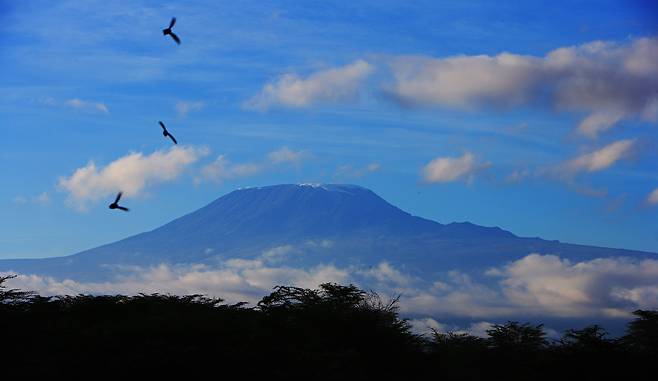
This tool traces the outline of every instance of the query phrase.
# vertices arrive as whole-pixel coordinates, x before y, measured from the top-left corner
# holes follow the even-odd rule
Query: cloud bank
[[[385,91],[403,105],[431,105],[470,109],[486,107],[497,108],[507,108],[530,105],[552,109],[572,111],[587,114],[576,129],[584,136],[595,137],[624,119],[637,118],[656,123],[658,115],[658,38],[641,38],[627,44],[618,44],[598,41],[578,46],[557,48],[542,57],[504,53],[494,56],[483,55],[436,58],[415,56],[395,57],[390,64],[394,79],[392,84]]]
[[[277,285],[296,285],[302,287],[314,287],[324,282],[354,283],[363,288],[375,290],[385,297],[401,296],[401,312],[408,315],[438,318],[447,317],[466,317],[479,319],[509,318],[522,316],[555,317],[628,317],[631,311],[640,308],[656,308],[658,304],[658,259],[602,258],[580,262],[574,262],[552,255],[531,254],[505,265],[475,274],[452,271],[437,279],[422,280],[405,272],[385,260],[372,267],[340,267],[330,264],[320,264],[307,268],[298,268],[282,265],[280,261],[291,256],[304,254],[304,247],[285,245],[265,251],[253,259],[237,258],[226,260],[213,267],[203,264],[177,266],[164,264],[148,268],[126,267],[114,281],[89,283],[23,274],[12,280],[9,286],[49,294],[108,293],[135,294],[141,292],[187,294],[199,293],[224,298],[231,302],[246,301],[254,303]]]

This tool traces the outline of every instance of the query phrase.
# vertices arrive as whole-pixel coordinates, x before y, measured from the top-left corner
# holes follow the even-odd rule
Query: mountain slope
[[[652,257],[651,253],[568,244],[534,238],[522,238],[496,227],[484,227],[468,223],[443,224],[411,215],[390,204],[370,190],[354,185],[329,185],[301,184],[297,185],[280,185],[236,190],[191,213],[153,230],[70,256],[57,258],[0,261],[0,271],[14,271],[90,280],[104,279],[111,274],[114,267],[130,265],[149,266],[164,263],[178,264],[201,263],[211,264],[232,258],[255,258],[270,249],[282,246],[298,248],[297,255],[287,259],[287,265],[308,266],[321,263],[373,265],[383,260],[400,264],[420,275],[446,271],[456,267],[469,268],[497,265],[532,253],[555,254],[574,260],[616,256]]]

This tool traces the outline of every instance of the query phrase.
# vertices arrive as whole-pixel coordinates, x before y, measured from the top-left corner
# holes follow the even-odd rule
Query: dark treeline
[[[254,307],[243,304],[226,304],[221,300],[198,295],[78,296],[43,297],[29,292],[9,289],[2,284],[7,278],[0,277],[0,370],[5,375],[102,378],[113,376],[125,378],[139,375],[193,378],[200,376],[222,379],[366,379],[506,380],[567,379],[589,380],[638,378],[647,374],[655,376],[658,366],[658,311],[636,311],[623,337],[612,339],[598,325],[565,332],[561,340],[548,341],[540,325],[512,322],[492,326],[486,339],[458,333],[435,333],[429,338],[413,334],[407,321],[397,315],[397,300],[383,302],[374,292],[367,293],[351,285],[323,284],[317,290],[278,286]]]

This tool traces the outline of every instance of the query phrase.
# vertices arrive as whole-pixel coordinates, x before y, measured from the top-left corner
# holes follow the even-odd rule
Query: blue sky
[[[517,234],[578,243],[658,251],[658,195],[650,197],[658,185],[656,115],[658,108],[658,22],[652,2],[612,1],[550,2],[406,2],[386,1],[250,2],[196,1],[167,3],[151,1],[0,1],[1,65],[0,131],[3,137],[0,158],[4,181],[0,191],[0,258],[57,256],[69,254],[148,230],[193,210],[238,187],[296,182],[337,182],[362,184],[406,211],[441,222],[464,221],[507,229]],[[117,189],[124,189],[131,214],[113,213],[106,208]],[[160,33],[173,15],[179,18],[174,29],[184,42],[179,47]],[[181,143],[176,150],[162,136],[156,121],[163,120]]]

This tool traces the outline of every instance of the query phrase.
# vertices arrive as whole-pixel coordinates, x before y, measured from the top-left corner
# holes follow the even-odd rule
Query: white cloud
[[[652,205],[654,205],[658,204],[658,188],[656,188],[649,194],[647,198],[647,202]]]
[[[529,171],[525,169],[514,169],[510,174],[506,176],[505,180],[510,183],[518,183],[530,175]]]
[[[625,116],[624,113],[617,111],[598,111],[591,114],[581,121],[577,128],[578,132],[591,138],[597,137],[599,133],[611,128]]]
[[[364,166],[355,168],[351,165],[343,165],[338,167],[333,175],[334,179],[356,178],[360,178],[368,174],[376,172],[380,170],[381,166],[378,162],[373,162]]]
[[[433,331],[440,332],[446,332],[451,331],[450,326],[439,322],[432,318],[426,318],[414,319],[408,320],[411,327],[413,333],[421,335],[432,335]]]
[[[308,152],[303,150],[297,151],[290,150],[288,147],[284,146],[284,147],[270,153],[268,157],[272,163],[277,164],[284,163],[288,163],[296,165],[300,164],[302,160],[306,158],[309,154]]]
[[[367,278],[373,278],[376,282],[396,286],[405,286],[410,284],[415,280],[410,276],[405,274],[395,268],[387,262],[383,261],[378,264],[377,266],[368,268],[369,269],[359,271],[359,274],[364,276]]]
[[[74,98],[65,101],[64,104],[68,106],[76,109],[87,110],[93,110],[105,113],[109,113],[109,109],[104,103],[98,102],[88,101],[82,100],[78,98]]]
[[[48,193],[46,192],[42,192],[42,193],[34,197],[34,201],[39,204],[42,205],[46,205],[50,203],[50,197]]]
[[[233,179],[252,176],[260,173],[263,169],[263,165],[256,163],[249,163],[233,164],[227,159],[225,155],[219,155],[213,162],[203,167],[201,173],[204,179],[216,182],[220,182]],[[201,178],[195,181],[200,182]]]
[[[403,104],[420,105],[436,105],[463,108],[494,107],[511,107],[529,105],[590,114],[579,124],[578,131],[584,135],[594,138],[600,132],[610,128],[623,119],[633,117],[655,122],[658,115],[658,67],[655,63],[658,55],[658,38],[642,38],[627,44],[616,44],[597,41],[583,45],[556,49],[541,57],[503,53],[496,56],[457,56],[438,59],[425,57],[399,57],[392,60],[391,65],[394,81],[388,92]]]
[[[31,202],[40,205],[44,206],[50,204],[51,200],[49,195],[47,192],[43,192],[36,196],[31,197],[21,196],[16,196],[11,200],[16,204],[23,205],[27,204]]]
[[[200,101],[178,101],[175,105],[175,109],[179,117],[186,117],[188,113],[193,112],[201,111],[205,105],[205,103]]]
[[[266,84],[260,93],[245,103],[246,108],[264,111],[275,106],[299,108],[318,103],[325,103],[342,102],[354,99],[357,97],[360,84],[372,73],[374,67],[364,60],[358,60],[353,63],[342,67],[322,70],[312,74],[304,79],[294,74],[287,74],[282,76],[274,82]]]
[[[220,155],[211,163],[202,168],[201,173],[201,177],[194,179],[197,184],[204,180],[216,182],[221,182],[240,178],[251,177],[275,168],[280,165],[287,164],[291,164],[297,166],[301,165],[302,160],[310,156],[309,152],[304,150],[300,151],[295,151],[291,150],[287,147],[283,147],[268,154],[267,159],[259,162],[233,163],[224,155]]]
[[[488,337],[487,330],[491,329],[494,324],[486,321],[472,323],[465,327],[461,327],[457,325],[441,323],[432,318],[423,318],[408,320],[412,327],[412,331],[417,334],[426,335],[432,335],[434,331],[441,333],[467,334],[473,336],[484,338]]]
[[[287,258],[291,254],[298,252],[298,249],[291,245],[281,245],[283,246],[278,246],[267,250],[263,252],[259,258],[269,263],[275,263],[280,262]]]
[[[100,112],[105,114],[109,114],[109,109],[105,103],[93,101],[84,100],[77,98],[68,99],[63,101],[56,99],[52,97],[46,97],[38,100],[43,105],[54,107],[66,107],[84,111]]]
[[[274,286],[282,284],[313,288],[324,282],[348,282],[348,271],[329,265],[320,265],[306,270],[287,267],[271,267],[258,260],[233,259],[225,262],[221,267],[210,268],[204,265],[195,265],[175,266],[163,264],[157,266],[145,268],[136,267],[126,268],[123,274],[111,281],[103,282],[80,282],[69,279],[60,280],[56,278],[22,274],[8,283],[13,287],[25,290],[34,290],[46,295],[72,295],[92,293],[97,294],[117,294],[134,295],[140,293],[169,293],[181,295],[197,293],[224,298],[230,302],[246,301],[254,303],[270,292]]]
[[[575,263],[553,255],[531,254],[499,270],[498,275],[504,279],[500,282],[505,299],[517,306],[521,306],[533,313],[548,313],[558,316],[589,316],[593,315],[614,316],[626,315],[635,308],[646,308],[658,305],[658,260],[635,260],[628,258],[604,258]]]
[[[131,153],[116,160],[103,167],[99,167],[93,162],[89,162],[86,166],[76,169],[70,177],[60,177],[59,186],[68,192],[70,201],[80,208],[84,208],[86,203],[96,201],[105,198],[119,191],[123,191],[126,197],[137,196],[148,186],[159,183],[171,181],[177,178],[187,166],[195,162],[201,157],[207,154],[207,149],[191,147],[176,146],[166,150],[156,151],[147,156],[142,153]]]
[[[460,157],[455,158],[451,157],[439,157],[432,160],[423,168],[422,173],[424,181],[432,183],[444,183],[459,180],[465,178],[470,181],[478,171],[489,166],[489,163],[478,163],[474,155],[469,152],[467,152]]]
[[[12,200],[12,202],[19,205],[23,205],[28,203],[28,198],[24,196],[15,196]]]
[[[461,108],[470,108],[483,105],[510,106],[526,103],[532,96],[535,79],[539,74],[539,58],[504,53],[494,57],[482,55],[476,56],[458,56],[439,59],[418,56],[397,57],[390,63],[395,80],[394,86],[390,90],[392,95],[404,104],[432,104],[450,106]]]
[[[319,248],[323,248],[325,249],[333,247],[335,243],[334,241],[327,239],[324,239],[320,240],[309,240],[305,242],[306,247]]]
[[[484,321],[480,321],[482,322],[472,323],[467,328],[458,329],[453,332],[458,333],[465,333],[474,336],[484,338],[488,337],[487,330],[491,329],[493,325],[492,323]]]
[[[575,174],[581,172],[593,172],[600,171],[609,167],[616,163],[616,162],[629,156],[635,143],[635,139],[626,139],[617,141],[595,151],[581,155],[559,166],[558,171],[564,174]]]
[[[490,269],[486,274],[493,279],[499,279],[495,283],[476,281],[469,275],[453,271],[440,288],[408,288],[401,301],[402,312],[429,316],[455,316],[477,318],[493,318],[523,316],[584,317],[590,316],[607,317],[628,317],[631,311],[640,308],[654,308],[658,303],[658,260],[650,259],[641,260],[629,258],[603,258],[574,263],[556,256],[532,254],[499,268]]]

